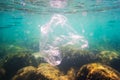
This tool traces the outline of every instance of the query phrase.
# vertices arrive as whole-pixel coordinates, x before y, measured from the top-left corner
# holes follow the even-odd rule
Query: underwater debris
[[[88,64],[81,67],[77,74],[76,79],[77,80],[120,80],[120,73],[115,70],[112,68],[106,65],[98,63],[91,63],[93,64]]]
[[[67,18],[63,15],[59,14],[55,14],[51,17],[50,21],[43,25],[40,30],[41,30],[40,48],[41,55],[42,55],[45,60],[45,61],[54,66],[59,65],[61,63],[62,59],[62,54],[60,50],[60,47],[66,46],[70,45],[68,46],[80,47],[78,48],[83,49],[88,48],[88,42],[83,35],[78,34],[71,26],[68,22]]]

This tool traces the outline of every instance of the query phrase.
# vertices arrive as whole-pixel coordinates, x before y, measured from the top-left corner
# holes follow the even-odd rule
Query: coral
[[[88,64],[81,67],[77,74],[76,80],[120,80],[120,73],[119,73],[115,70],[110,67],[109,66],[98,63],[91,63],[93,64]]]

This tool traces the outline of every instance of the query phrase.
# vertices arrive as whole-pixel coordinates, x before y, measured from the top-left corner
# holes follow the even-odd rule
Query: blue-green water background
[[[61,14],[65,16],[68,20],[70,26],[71,25],[73,29],[75,29],[79,34],[84,36],[88,41],[89,45],[89,49],[94,49],[111,50],[120,51],[120,0],[90,0],[89,1],[85,0],[69,0],[68,2],[68,6],[65,7],[65,9],[55,9],[50,7],[47,0],[36,0],[36,2],[29,2],[33,0],[5,0],[7,1],[0,0],[0,46],[4,47],[4,45],[14,46],[21,46],[34,51],[39,51],[40,31],[40,27],[50,20],[52,15],[55,13]],[[27,5],[23,5],[23,1],[25,4]],[[84,13],[85,11],[85,15],[81,15]],[[97,1],[98,1],[100,2],[98,3]],[[80,6],[83,5],[85,6]]]

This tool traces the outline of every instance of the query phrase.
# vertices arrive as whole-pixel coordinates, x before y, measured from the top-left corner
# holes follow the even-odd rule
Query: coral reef
[[[88,64],[81,67],[77,74],[76,80],[120,80],[120,73],[119,73],[115,70],[110,67],[109,66],[98,63],[91,63],[93,64]]]

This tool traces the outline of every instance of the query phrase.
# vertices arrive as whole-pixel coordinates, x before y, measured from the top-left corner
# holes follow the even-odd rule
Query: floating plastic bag
[[[74,31],[70,25],[69,25],[65,16],[58,14],[54,14],[50,21],[49,22],[42,26],[41,27],[41,35],[40,46],[40,50],[41,54],[47,62],[54,66],[57,65],[59,65],[60,64],[62,60],[62,56],[61,56],[62,54],[60,50],[60,47],[63,47],[68,45],[72,46],[76,45],[74,46],[77,46],[82,49],[87,47],[88,45],[87,39],[86,41],[84,38],[84,36],[82,36],[78,35],[76,31]]]

